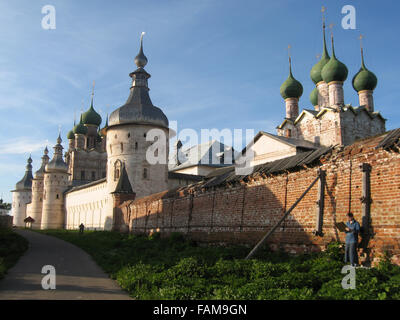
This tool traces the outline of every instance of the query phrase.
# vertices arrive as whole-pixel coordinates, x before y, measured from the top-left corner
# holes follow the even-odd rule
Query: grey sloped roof
[[[121,193],[132,194],[133,192],[131,184],[125,168],[125,165],[122,166],[121,174],[118,181],[117,185],[113,193]]]
[[[134,123],[158,125],[167,128],[169,124],[168,119],[161,109],[153,105],[149,95],[149,89],[142,83],[147,83],[147,79],[151,76],[143,68],[139,68],[131,73],[131,77],[137,81],[139,85],[133,85],[130,90],[130,94],[125,104],[111,113],[109,120],[109,126],[123,124]]]
[[[25,173],[24,177],[18,182],[16,184],[16,191],[21,190],[28,190],[32,188],[32,181],[33,177],[32,172],[31,170],[27,170]]]
[[[204,179],[204,176],[200,175],[194,175],[181,173],[173,172],[168,172],[168,179],[178,179],[192,181],[200,181]]]
[[[169,170],[174,171],[193,166],[202,165],[212,167],[226,167],[232,164],[219,163],[215,163],[217,159],[218,154],[227,154],[229,147],[232,151],[234,157],[236,152],[230,147],[217,140],[210,140],[206,142],[179,151],[179,159],[181,164],[177,166],[177,158],[176,149],[172,152],[170,152],[169,165]]]
[[[396,143],[399,143],[400,135],[400,128],[387,132],[387,133],[385,137],[376,147],[376,148],[380,148],[389,149],[393,147]]]
[[[206,176],[204,180],[197,185],[198,187],[205,188],[215,187],[229,183],[237,183],[244,179],[257,176],[263,174],[276,174],[288,170],[293,170],[301,167],[305,165],[310,165],[319,160],[324,155],[330,152],[334,147],[320,147],[320,148],[297,154],[293,156],[254,166],[253,171],[251,174],[245,176],[236,174],[234,166],[218,169]]]
[[[32,188],[32,181],[33,177],[32,172],[32,160],[30,156],[27,161],[26,169],[25,173],[23,177],[20,181],[16,183],[16,186],[14,191],[31,190]]]

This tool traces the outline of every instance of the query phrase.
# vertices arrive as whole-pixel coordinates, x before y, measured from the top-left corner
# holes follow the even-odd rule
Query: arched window
[[[118,161],[115,161],[114,166],[114,181],[118,180],[120,176],[122,165],[121,161],[120,160],[116,160]]]
[[[138,144],[139,143],[135,142],[135,150],[139,149],[138,148]]]
[[[121,145],[121,154],[123,151],[123,143],[119,144]]]
[[[147,179],[148,177],[148,170],[149,169],[145,168],[143,170],[143,179]]]

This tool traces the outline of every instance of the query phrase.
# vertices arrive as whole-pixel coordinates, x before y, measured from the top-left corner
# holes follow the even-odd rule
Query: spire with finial
[[[94,94],[95,82],[94,80],[93,83],[91,97],[91,104],[89,110],[84,113],[83,114],[82,116],[83,124],[91,126],[95,126],[99,127],[102,121],[100,114],[95,111],[93,102],[94,98]]]
[[[148,61],[147,57],[144,55],[143,50],[143,37],[145,34],[145,32],[142,32],[140,38],[140,49],[138,55],[136,56],[134,61],[137,67],[140,68],[144,68],[146,65]]]
[[[62,152],[63,148],[61,144],[62,142],[61,135],[60,132],[56,140],[57,144],[53,147],[54,151],[54,152],[52,160],[47,164],[45,168],[46,172],[50,172],[59,171],[66,172],[68,168],[67,164],[64,162],[63,158],[63,154]]]
[[[312,80],[315,84],[317,84],[322,81],[323,81],[321,74],[322,69],[328,62],[330,58],[327,48],[326,43],[325,28],[326,30],[325,23],[325,15],[326,7],[323,6],[321,10],[322,14],[322,20],[323,42],[323,49],[322,53],[321,58],[312,68],[310,74],[310,76]],[[319,59],[319,57],[316,58]]]
[[[44,151],[43,155],[41,159],[42,159],[41,167],[35,172],[35,179],[44,177],[43,176],[45,171],[45,167],[49,161],[48,150],[47,145],[44,150]]]
[[[111,127],[115,125],[133,123],[138,124],[136,123],[156,124],[168,128],[168,120],[167,118],[160,108],[154,106],[150,98],[149,94],[148,79],[152,76],[143,68],[147,63],[147,59],[143,52],[143,38],[144,32],[143,32],[140,39],[140,48],[139,53],[135,58],[135,63],[138,68],[129,74],[132,79],[129,96],[125,104],[111,113],[109,117],[107,125]]]

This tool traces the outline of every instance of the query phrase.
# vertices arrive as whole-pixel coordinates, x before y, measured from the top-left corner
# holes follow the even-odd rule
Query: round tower
[[[41,167],[36,171],[32,180],[32,201],[26,216],[29,216],[35,220],[32,224],[32,228],[36,229],[40,229],[42,216],[43,202],[43,184],[45,169],[45,167],[49,161],[48,151],[47,146],[44,151],[44,154],[41,159],[42,159]]]
[[[12,208],[13,224],[18,227],[24,227],[25,225],[24,220],[26,217],[27,204],[31,202],[32,192],[32,178],[33,180],[32,171],[32,160],[30,156],[27,161],[26,169],[24,177],[16,184],[15,190],[11,191],[13,193],[12,200]]]
[[[169,137],[168,120],[162,110],[152,104],[149,94],[148,81],[150,74],[146,72],[144,68],[147,63],[147,59],[143,52],[143,33],[142,33],[139,53],[135,58],[135,63],[138,68],[130,74],[132,85],[130,89],[130,94],[125,104],[111,113],[106,131],[107,157],[107,176],[108,192],[113,193],[117,185],[122,168],[125,167],[131,185],[138,198],[168,189],[168,141]],[[155,163],[149,158],[153,156],[162,158],[160,162]],[[153,152],[152,150],[156,145],[161,147]]]
[[[68,167],[66,163],[64,162],[62,152],[63,148],[61,144],[62,141],[60,135],[57,139],[57,143],[54,147],[54,152],[53,159],[45,166],[43,200],[43,207],[41,225],[41,229],[56,229],[63,228],[64,224],[65,211],[64,210],[64,198],[63,193],[68,187],[68,172],[67,174]]]

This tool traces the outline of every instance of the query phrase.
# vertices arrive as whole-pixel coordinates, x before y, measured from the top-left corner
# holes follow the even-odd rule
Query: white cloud
[[[9,154],[23,154],[32,153],[39,150],[43,149],[46,145],[50,144],[48,140],[43,141],[38,141],[35,139],[28,137],[20,137],[22,138],[7,139],[9,140],[0,142],[0,149],[2,155]]]

